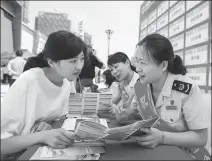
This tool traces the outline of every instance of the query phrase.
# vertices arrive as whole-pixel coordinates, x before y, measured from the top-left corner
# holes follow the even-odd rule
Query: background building
[[[154,33],[158,33],[168,38],[171,42],[173,46],[175,54],[181,56],[182,59],[188,70],[188,76],[196,81],[202,90],[202,91],[207,93],[211,93],[211,28],[211,1],[146,1],[141,5],[140,12],[139,39],[140,40],[148,34]]]
[[[62,13],[57,13],[43,12],[39,12],[38,15],[35,20],[35,30],[36,30],[48,37],[49,34],[56,31],[61,30],[65,30],[70,31],[71,27],[71,21],[68,17],[68,14]]]
[[[34,36],[33,51],[32,49],[33,53],[38,54],[43,50],[47,39],[47,36],[46,36],[40,32],[36,30],[35,32],[34,30]]]
[[[84,40],[85,26],[85,20],[84,19],[80,19],[77,24],[77,34],[80,38]]]
[[[11,53],[16,50],[20,49],[21,43],[21,35],[22,17],[22,1],[1,1],[1,53]]]
[[[84,42],[88,45],[92,45],[92,36],[86,32],[84,34]]]
[[[26,49],[31,53],[32,53],[33,47],[34,35],[34,31],[28,27],[28,25],[23,22],[22,22],[21,37],[21,49]]]
[[[27,24],[29,23],[29,3],[31,2],[27,1],[23,1],[23,17],[22,15],[23,21],[26,25]]]

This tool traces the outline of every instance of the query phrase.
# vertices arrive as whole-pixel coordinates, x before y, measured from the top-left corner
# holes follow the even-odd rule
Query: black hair
[[[108,69],[104,71],[103,74],[104,76],[105,74],[105,80],[106,78],[105,85],[108,86],[108,89],[112,84],[112,83],[116,81],[115,77],[113,77],[110,70]]]
[[[87,48],[85,43],[78,37],[72,33],[64,30],[59,31],[55,32],[54,32],[49,35],[47,40],[43,51],[35,57],[32,57],[27,60],[26,67],[24,70],[25,71],[31,68],[38,67],[42,68],[45,67],[49,67],[49,65],[47,59],[49,59],[55,62],[62,60],[70,59],[75,57],[83,51],[85,61],[88,59],[87,54]]]
[[[23,51],[21,50],[17,50],[16,52],[16,56],[20,56],[19,57],[23,56]]]
[[[107,60],[108,67],[110,65],[111,66],[117,63],[121,63],[120,62],[124,63],[128,60],[130,63],[130,67],[132,71],[136,72],[136,68],[132,65],[130,60],[126,54],[122,52],[117,52],[113,54],[108,56],[108,62]]]
[[[49,65],[46,58],[45,57],[42,51],[41,53],[39,53],[36,57],[32,57],[28,58],[25,64],[23,71],[24,72],[32,68],[38,67],[40,68],[49,67]]]
[[[173,47],[170,41],[165,37],[159,34],[152,34],[148,35],[137,44],[137,46],[141,46],[143,47],[145,51],[144,53],[148,59],[154,61],[154,63],[159,64],[163,62],[164,61],[168,61],[168,67],[167,69],[170,73],[175,74],[179,74],[184,75],[187,73],[187,69],[186,68],[183,64],[183,62],[180,56],[178,55],[174,55],[174,52]]]

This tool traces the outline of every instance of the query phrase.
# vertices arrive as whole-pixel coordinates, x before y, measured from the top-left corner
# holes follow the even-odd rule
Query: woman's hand
[[[163,132],[155,128],[149,128],[151,129],[146,128],[142,128],[140,129],[142,133],[143,132],[147,134],[146,135],[140,136],[131,136],[131,138],[136,140],[137,143],[141,146],[149,147],[150,148],[154,148],[159,144],[163,143]]]
[[[74,133],[66,130],[62,128],[58,129],[53,129],[48,131],[44,131],[41,133],[43,133],[42,137],[42,142],[54,148],[61,148],[59,149],[65,148],[69,145],[73,144],[74,142],[74,140],[80,140],[80,138]]]
[[[108,104],[109,113],[112,115],[115,115],[118,109],[118,106],[112,103]]]
[[[36,123],[35,123],[33,127],[31,128],[30,133],[33,133],[47,130],[51,130],[52,128],[52,126],[44,121]]]
[[[123,107],[124,109],[132,107],[131,106],[131,104],[133,99],[135,95],[135,93],[131,92],[130,91],[130,95],[129,93],[128,95],[126,91],[123,91],[122,93]]]

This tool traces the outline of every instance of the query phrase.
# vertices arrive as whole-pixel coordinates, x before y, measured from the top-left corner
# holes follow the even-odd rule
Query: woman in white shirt
[[[75,93],[74,84],[72,85],[72,91],[71,91],[70,82],[76,79],[80,73],[84,63],[84,57],[86,57],[86,46],[80,38],[67,31],[58,31],[49,35],[43,51],[39,56],[37,67],[31,69],[21,74],[14,84],[13,84],[4,98],[1,109],[1,154],[6,155],[19,152],[34,144],[46,144],[54,148],[64,148],[72,143],[78,137],[73,133],[60,128],[61,129],[51,129],[51,121],[55,120],[68,113],[68,102],[70,91]]]
[[[121,114],[125,109],[130,108],[131,108],[131,103],[135,95],[134,89],[134,85],[138,79],[140,77],[139,76],[135,71],[135,67],[131,65],[131,63],[128,57],[125,53],[121,52],[118,52],[110,56],[109,57],[108,62],[108,66],[111,72],[112,76],[116,77],[115,78],[118,82],[118,86],[115,91],[116,91],[113,97],[112,102],[113,103],[111,107],[111,113],[116,114],[118,122],[119,120],[120,122],[119,118]]]

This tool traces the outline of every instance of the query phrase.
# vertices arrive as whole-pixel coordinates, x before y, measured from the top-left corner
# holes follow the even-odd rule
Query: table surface
[[[178,147],[176,146],[159,145],[153,149],[142,147],[138,145],[135,143],[122,143],[120,144],[110,144],[106,145],[105,150],[106,154],[101,154],[100,160],[192,160],[192,159],[188,154]],[[30,160],[30,159],[40,146],[41,145],[35,145],[30,147],[20,156],[18,160]],[[54,128],[58,128],[62,126],[64,120],[61,120],[56,122],[51,126]],[[113,127],[117,126],[117,123],[113,120],[112,119],[110,123],[108,123],[109,127]]]

